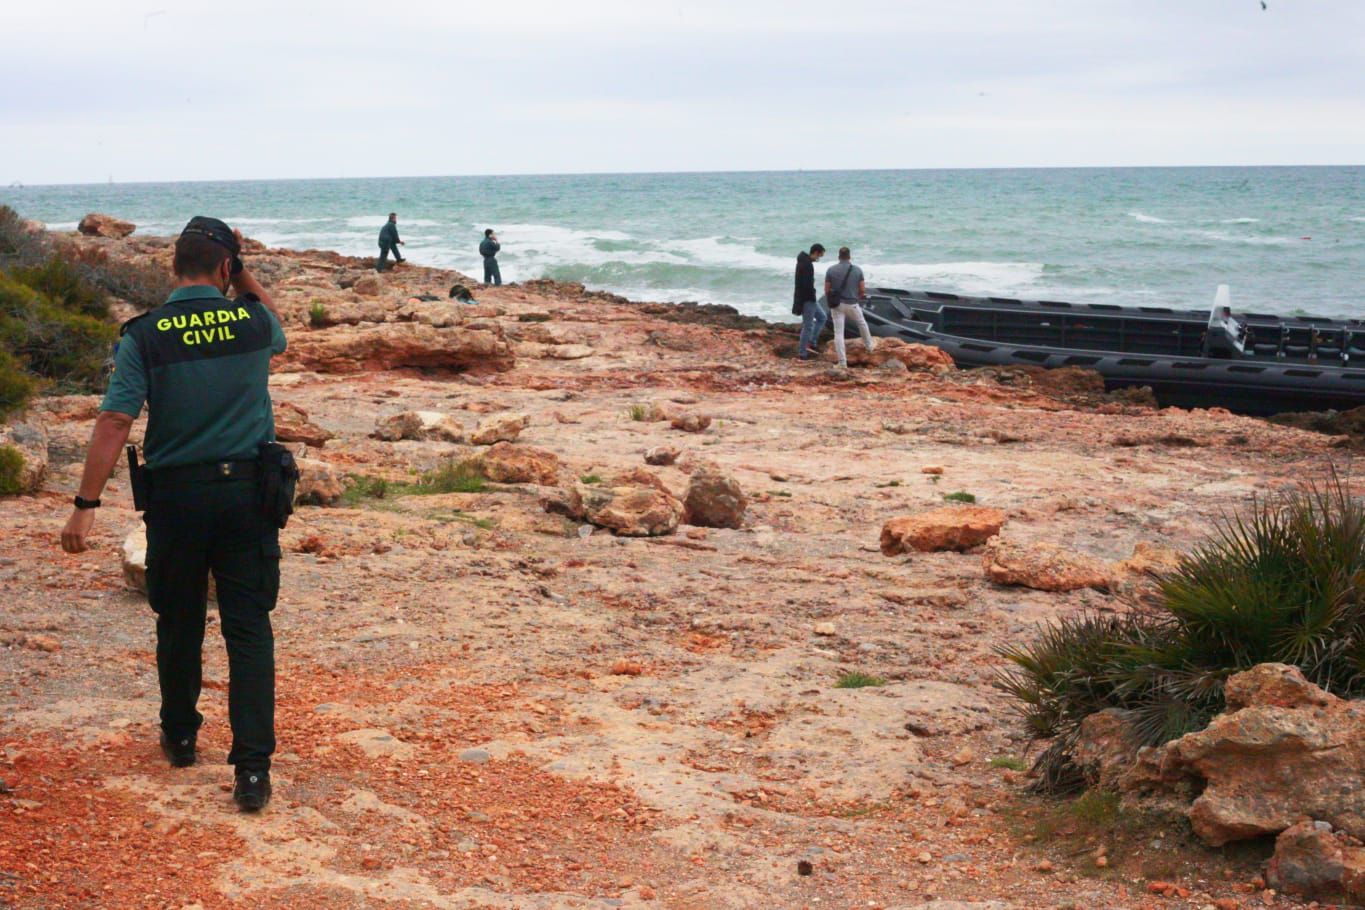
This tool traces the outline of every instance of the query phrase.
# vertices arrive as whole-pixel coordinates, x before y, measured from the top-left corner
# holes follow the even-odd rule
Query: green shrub
[[[0,495],[13,495],[24,492],[21,484],[24,461],[21,453],[11,446],[3,445],[0,449]]]
[[[144,311],[160,306],[174,288],[174,279],[167,265],[151,260],[134,260],[112,259],[104,264],[81,266],[82,275],[88,282]]]
[[[580,481],[584,484],[589,485],[599,484],[603,482],[603,478],[599,475],[590,473],[580,477]]]
[[[977,501],[975,495],[971,493],[962,491],[951,492],[943,495],[944,501],[950,501],[968,503],[974,503]]]
[[[852,671],[842,675],[835,684],[835,688],[846,689],[853,689],[867,687],[878,687],[886,685],[886,679],[857,671]]]
[[[1083,718],[1106,707],[1128,710],[1142,743],[1156,745],[1203,727],[1223,706],[1223,684],[1230,675],[1265,661],[1297,665],[1309,680],[1345,698],[1365,694],[1365,504],[1351,496],[1346,484],[1335,472],[1326,480],[1252,505],[1244,515],[1223,518],[1212,535],[1183,560],[1176,571],[1161,580],[1161,603],[1153,612],[1072,617],[1045,629],[1031,644],[1002,646],[998,651],[1012,665],[999,676],[996,684],[1017,698],[1028,730],[1036,738],[1053,740],[1034,765],[1044,789],[1065,789],[1082,784],[1069,758]]]
[[[653,410],[649,405],[643,404],[632,404],[628,410],[628,414],[631,420],[639,422],[649,420],[652,414]]]
[[[311,327],[318,328],[324,327],[327,323],[328,315],[326,307],[319,300],[312,303],[309,312],[309,320]]]
[[[61,258],[54,256],[41,266],[15,268],[10,270],[10,277],[17,282],[37,291],[62,310],[102,319],[108,317],[108,303],[105,294],[84,280],[78,270]]]
[[[38,291],[8,276],[0,274],[0,347],[12,354],[29,373],[54,381],[61,387],[73,390],[97,390],[103,375],[104,364],[117,333],[112,325],[95,317],[67,310]]]
[[[15,359],[4,350],[0,348],[0,420],[24,408],[36,390],[36,382],[21,370]]]
[[[30,234],[23,229],[23,218],[13,209],[5,205],[0,205],[0,268],[8,268],[17,266],[32,265],[45,261],[48,255],[46,237]]]

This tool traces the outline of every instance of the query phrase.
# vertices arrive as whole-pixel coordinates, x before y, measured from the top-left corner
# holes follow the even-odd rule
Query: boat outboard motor
[[[1227,284],[1218,286],[1206,333],[1204,347],[1206,356],[1218,358],[1243,357],[1246,328],[1232,316],[1230,302],[1230,290]]]

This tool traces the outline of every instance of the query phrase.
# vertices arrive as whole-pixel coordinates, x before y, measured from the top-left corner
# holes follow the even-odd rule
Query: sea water
[[[831,252],[848,245],[871,285],[1131,305],[1208,308],[1218,283],[1230,284],[1237,310],[1365,318],[1365,166],[780,172],[350,179],[0,187],[0,201],[57,229],[71,229],[86,212],[101,211],[137,222],[139,233],[174,234],[195,214],[217,215],[267,245],[372,256],[387,212],[396,211],[409,260],[483,277],[477,247],[486,226],[498,230],[504,282],[543,277],[576,281],[637,300],[723,302],[751,315],[788,321],[796,252],[818,241]]]

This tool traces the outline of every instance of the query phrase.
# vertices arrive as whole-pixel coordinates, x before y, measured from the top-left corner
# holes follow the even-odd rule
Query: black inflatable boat
[[[1161,404],[1185,407],[1224,407],[1241,413],[1263,415],[1287,411],[1347,409],[1365,404],[1365,322],[1314,317],[1232,313],[1225,285],[1219,289],[1212,312],[992,297],[969,297],[930,291],[872,290],[863,308],[873,334],[937,346],[951,355],[959,367],[1020,365],[1085,367],[1101,373],[1108,389],[1149,385]]]

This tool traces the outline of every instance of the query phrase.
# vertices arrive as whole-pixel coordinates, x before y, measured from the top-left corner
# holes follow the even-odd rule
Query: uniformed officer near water
[[[136,507],[143,512],[147,535],[146,572],[149,603],[156,616],[156,655],[161,697],[161,747],[172,767],[187,767],[197,760],[197,734],[203,719],[197,708],[202,682],[201,666],[209,574],[216,584],[219,619],[229,659],[228,701],[232,743],[227,759],[235,768],[234,800],[243,811],[261,810],[272,796],[269,772],[274,749],[274,640],[270,616],[279,590],[279,531],[291,510],[296,469],[289,451],[276,444],[268,380],[270,358],[285,351],[286,340],[270,296],[240,260],[241,235],[216,218],[194,217],[179,237],[174,252],[175,288],[163,305],[125,324],[110,384],[97,418],[73,512],[61,534],[64,551],[84,552],[104,486],[145,403],[148,413],[141,466],[130,446],[130,475]]]

